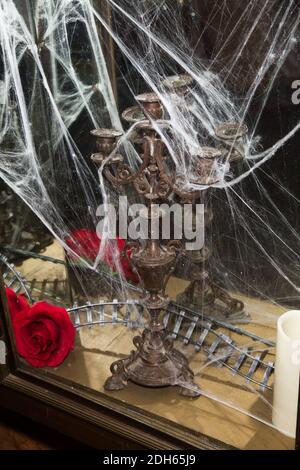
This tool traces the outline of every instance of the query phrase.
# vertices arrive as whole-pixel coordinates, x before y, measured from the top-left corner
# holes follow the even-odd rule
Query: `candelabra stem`
[[[245,312],[243,302],[233,297],[224,289],[215,284],[212,279],[209,270],[209,259],[211,255],[211,250],[205,245],[202,250],[191,252],[189,256],[190,260],[190,276],[191,282],[184,292],[178,295],[176,300],[180,304],[194,310],[198,310],[208,315],[218,317],[223,317],[227,320],[238,321],[249,321],[249,315]],[[205,219],[204,223],[206,232],[213,219],[213,213],[208,201],[206,192],[204,191],[199,202],[206,204],[205,213]]]

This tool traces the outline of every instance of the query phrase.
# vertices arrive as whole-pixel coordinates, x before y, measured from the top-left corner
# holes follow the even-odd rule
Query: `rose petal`
[[[15,316],[19,314],[21,311],[25,310],[29,310],[30,307],[27,301],[23,295],[16,296],[18,295],[10,288],[6,288],[6,293],[8,306],[12,321],[14,320]]]
[[[55,367],[62,363],[65,358],[74,347],[75,329],[66,310],[62,308],[43,302],[38,302],[29,310],[18,315],[14,323],[14,327],[17,347],[19,354],[26,359],[29,364],[35,367],[47,367],[45,366]]]

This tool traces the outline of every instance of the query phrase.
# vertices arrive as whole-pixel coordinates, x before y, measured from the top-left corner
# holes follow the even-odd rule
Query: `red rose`
[[[66,244],[79,256],[83,258],[87,258],[93,261],[95,260],[98,254],[100,247],[100,240],[95,231],[85,228],[82,229],[74,230],[69,238],[66,239]]]
[[[103,256],[103,261],[114,273],[118,272],[118,262],[122,270],[121,274],[124,274],[125,279],[134,283],[139,283],[139,278],[132,270],[128,259],[131,255],[131,250],[126,250],[126,243],[124,240],[117,236],[115,242],[114,240],[107,243]],[[66,239],[67,245],[79,256],[83,258],[88,258],[90,261],[94,262],[99,252],[101,244],[101,238],[99,238],[96,232],[86,228],[73,231],[70,237]]]
[[[25,297],[22,295],[17,296],[17,295],[12,289],[8,288],[6,288],[6,293],[8,306],[10,314],[12,321],[15,319],[16,315],[25,310],[31,309],[30,308],[30,306],[27,301]]]
[[[105,256],[105,262],[109,265],[113,272],[118,272],[118,263],[120,263],[122,273],[127,280],[136,283],[140,282],[138,276],[133,272],[129,261],[131,254],[131,249],[126,249],[126,241],[117,236],[116,239],[116,243],[112,242],[107,245]]]
[[[30,308],[24,309],[13,316],[13,325],[18,353],[31,365],[35,367],[47,367],[45,366],[55,367],[61,364],[65,359],[74,346],[75,329],[66,310],[63,308],[52,305],[45,302],[38,302]]]

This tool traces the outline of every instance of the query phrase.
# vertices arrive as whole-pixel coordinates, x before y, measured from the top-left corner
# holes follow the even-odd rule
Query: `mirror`
[[[240,448],[275,445],[279,448],[293,448],[293,440],[279,435],[272,423],[272,397],[277,318],[286,310],[299,309],[299,219],[297,211],[299,196],[298,172],[299,46],[299,4],[251,0],[246,6],[237,1],[184,1],[67,1],[10,0],[3,3],[0,15],[1,34],[0,111],[1,125],[0,150],[0,257],[6,286],[18,294],[24,293],[30,306],[42,301],[64,309],[76,333],[73,349],[73,338],[52,345],[48,325],[30,329],[29,340],[41,341],[33,349],[40,352],[46,338],[48,351],[31,364],[23,347],[19,361],[25,371],[33,367],[34,373],[108,396],[172,423]],[[112,362],[123,359],[132,351],[134,338],[142,332],[149,318],[144,300],[145,281],[134,265],[135,247],[125,243],[135,241],[136,224],[121,238],[121,218],[129,227],[135,216],[124,211],[124,199],[130,205],[152,200],[149,194],[156,195],[153,200],[182,208],[190,203],[193,217],[189,225],[203,242],[196,249],[188,250],[189,232],[176,233],[178,218],[171,213],[168,235],[159,233],[161,253],[177,253],[165,290],[171,301],[163,306],[162,321],[175,346],[187,358],[202,396],[195,401],[179,395],[177,388],[143,388],[132,381],[121,391],[104,390]],[[140,178],[132,178],[149,157],[151,161]],[[160,269],[151,264],[156,279],[163,272],[162,256]],[[152,161],[156,154],[148,141],[154,138],[159,160]],[[113,136],[115,143],[104,160],[103,156]],[[64,327],[58,324],[52,332],[56,339]],[[151,171],[161,177],[152,188]],[[203,208],[198,220],[195,216],[196,204]],[[52,360],[58,346],[66,348]],[[103,129],[113,128],[115,133],[103,134]],[[136,237],[144,248],[147,240]]]

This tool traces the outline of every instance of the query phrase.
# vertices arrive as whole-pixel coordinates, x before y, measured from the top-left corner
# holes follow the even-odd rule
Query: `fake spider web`
[[[285,116],[285,104],[279,104],[279,85],[282,81],[290,87],[298,72],[297,55],[300,13],[298,1],[252,0],[242,5],[237,1],[204,1],[197,11],[192,2],[144,0],[134,2],[125,0],[106,0],[103,8],[89,0],[59,0],[24,2],[0,0],[1,70],[0,133],[0,176],[30,207],[74,259],[77,255],[66,242],[77,229],[85,227],[95,229],[98,222],[96,213],[99,203],[116,201],[116,194],[92,164],[89,157],[95,150],[92,138],[86,138],[92,128],[111,127],[124,131],[117,148],[133,168],[141,162],[129,139],[136,125],[126,126],[119,116],[123,109],[136,104],[135,96],[146,90],[154,91],[162,101],[172,134],[154,123],[167,148],[173,167],[179,171],[187,187],[196,187],[190,181],[190,160],[186,156],[193,156],[196,148],[219,145],[214,131],[223,122],[245,122],[250,130],[242,145],[243,161],[236,165],[225,162],[217,167],[218,181],[209,185],[214,216],[208,239],[213,249],[209,268],[229,292],[238,292],[263,300],[272,305],[299,306],[299,219],[297,215],[299,195],[295,181],[299,165],[293,155],[293,143],[298,139],[300,124],[297,116]],[[194,79],[186,106],[167,92],[164,79],[175,74],[187,74]],[[83,274],[87,269],[98,271],[101,282],[111,283],[102,273],[102,260],[110,239],[105,235],[96,260],[81,259]],[[114,43],[119,104],[117,105],[110,76],[107,52],[109,39]],[[116,285],[120,296],[130,297],[121,262],[112,249],[118,271]],[[237,398],[232,399],[212,393],[207,386],[203,393],[244,412]],[[255,321],[267,324],[277,321],[266,305],[266,311],[257,315]],[[259,410],[253,413],[257,419],[270,422]],[[271,408],[270,401],[248,385]],[[107,43],[99,40],[99,27]],[[111,14],[110,20],[103,12],[108,8]],[[207,361],[200,374],[214,361]],[[207,186],[197,185],[197,189],[207,191]],[[289,87],[290,94],[286,99],[290,105],[292,91]],[[111,222],[108,218],[106,224],[107,230]]]

